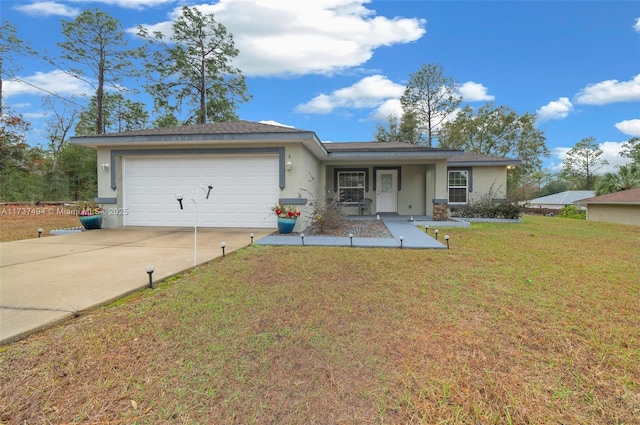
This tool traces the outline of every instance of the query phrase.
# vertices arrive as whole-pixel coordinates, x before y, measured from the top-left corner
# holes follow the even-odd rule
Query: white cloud
[[[625,142],[605,142],[598,145],[598,146],[603,152],[599,159],[606,160],[608,164],[599,169],[596,174],[601,175],[608,172],[617,172],[620,165],[624,165],[629,163],[630,159],[621,157],[620,153]],[[550,169],[554,172],[559,172],[562,168],[562,163],[571,147],[557,147],[552,149],[551,158],[551,165]]]
[[[417,18],[388,17],[376,16],[374,11],[364,6],[371,0],[319,0],[309,1],[271,0],[221,0],[214,4],[204,4],[195,6],[203,13],[214,13],[217,21],[225,25],[233,35],[235,44],[240,53],[234,63],[247,76],[277,76],[315,74],[328,75],[364,64],[371,58],[375,49],[400,43],[409,43],[417,40],[425,34],[425,21]],[[143,25],[151,31],[160,31],[166,34],[170,33],[171,23],[182,11],[177,7],[169,17],[171,21]],[[135,28],[128,31],[135,33]]]
[[[294,126],[283,124],[273,120],[262,120],[258,122],[264,124],[265,124],[278,126],[290,128],[295,128]]]
[[[623,142],[605,142],[599,145],[600,149],[604,152],[600,158],[606,160],[609,164],[598,170],[598,173],[601,174],[608,172],[617,172],[617,168],[621,165],[624,165],[630,162],[630,159],[621,157],[620,153],[622,149]]]
[[[46,1],[42,2],[38,2],[16,6],[15,9],[24,13],[30,16],[39,16],[44,17],[53,15],[74,18],[80,14],[81,9],[73,7],[52,1]]]
[[[401,117],[403,113],[403,109],[399,98],[395,98],[393,99],[389,99],[383,102],[371,113],[370,118],[376,121],[381,122],[387,122],[390,115],[394,115],[397,117]]]
[[[536,111],[537,115],[537,120],[540,122],[549,120],[554,119],[563,119],[567,117],[569,113],[573,110],[573,105],[567,97],[562,97],[557,100],[550,102]]]
[[[479,101],[491,101],[495,99],[495,96],[487,94],[488,89],[482,84],[469,81],[461,85],[458,89],[458,93],[462,96],[464,101],[470,102]]]
[[[640,18],[636,18],[635,24],[634,24],[633,28],[636,32],[640,32]]]
[[[598,83],[589,85],[580,91],[576,97],[576,102],[582,104],[602,105],[610,103],[634,101],[640,101],[640,73],[630,80],[623,82],[616,80],[608,80]]]
[[[315,97],[308,102],[301,104],[296,107],[296,112],[320,114],[325,114],[330,113],[337,108],[371,109],[380,107],[386,100],[393,99],[399,99],[404,91],[404,86],[394,83],[382,75],[372,75],[364,78],[350,86],[336,90],[329,94],[321,94]]]
[[[7,97],[19,95],[45,95],[52,93],[67,97],[76,95],[81,96],[85,95],[91,96],[94,91],[86,82],[60,71],[51,71],[46,73],[38,72],[31,76],[21,77],[24,82],[13,79],[9,80],[3,81],[3,96]]]
[[[640,119],[634,119],[630,120],[625,120],[615,124],[615,127],[621,132],[630,136],[640,136]]]

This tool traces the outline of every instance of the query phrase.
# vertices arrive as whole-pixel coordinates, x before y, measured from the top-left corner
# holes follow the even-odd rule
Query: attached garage
[[[123,218],[124,226],[193,226],[197,217],[198,227],[232,227],[271,228],[276,226],[276,219],[270,209],[278,202],[279,190],[278,157],[274,155],[147,156],[122,156],[123,211],[127,211]],[[176,194],[182,194],[184,209],[180,209]],[[210,185],[212,186],[209,199],[205,199]]]

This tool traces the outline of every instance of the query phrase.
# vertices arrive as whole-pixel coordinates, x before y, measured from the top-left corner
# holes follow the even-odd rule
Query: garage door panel
[[[130,212],[125,218],[125,225],[134,226],[194,226],[196,205],[187,198],[195,198],[193,193],[200,184],[206,189],[197,191],[197,204],[198,226],[209,227],[275,227],[275,218],[271,213],[271,206],[276,203],[279,195],[278,158],[266,156],[246,156],[218,157],[165,157],[141,158],[137,157],[125,158],[123,168],[124,192],[124,205]],[[183,205],[185,209],[181,210],[175,197],[178,192],[184,196]],[[205,200],[208,184],[213,186],[210,198]]]

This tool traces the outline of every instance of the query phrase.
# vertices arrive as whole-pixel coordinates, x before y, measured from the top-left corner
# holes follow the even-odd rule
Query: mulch
[[[337,222],[325,223],[321,226],[318,222],[312,225],[303,232],[295,232],[290,234],[292,236],[298,236],[303,233],[307,236],[322,236],[345,237],[352,233],[354,237],[365,238],[393,238],[383,221],[379,220],[354,220],[344,219]],[[275,234],[278,235],[277,231]]]

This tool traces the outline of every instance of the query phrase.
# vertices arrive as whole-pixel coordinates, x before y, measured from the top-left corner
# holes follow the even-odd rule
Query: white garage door
[[[123,157],[123,182],[124,194],[123,205],[127,211],[124,220],[125,226],[176,226],[193,227],[197,216],[198,227],[243,227],[266,228],[276,227],[276,219],[271,210],[272,206],[276,204],[279,197],[278,158],[271,156],[203,156],[197,157]],[[183,211],[179,206],[175,196],[179,193],[183,194]],[[208,184],[213,186],[208,200],[206,196]],[[202,184],[204,190],[198,188]]]

